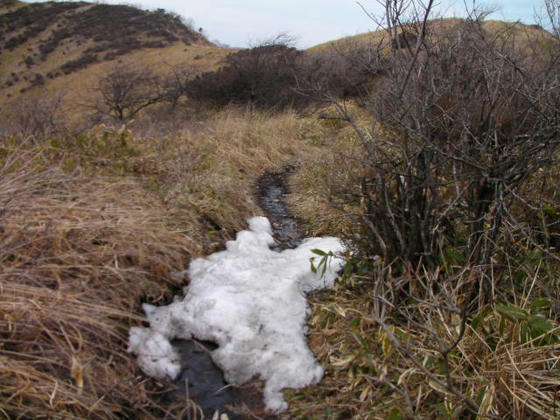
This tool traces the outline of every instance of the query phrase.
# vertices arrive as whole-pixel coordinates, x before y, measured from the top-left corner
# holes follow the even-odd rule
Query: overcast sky
[[[208,39],[235,47],[245,47],[273,37],[280,32],[287,32],[297,39],[297,47],[306,48],[324,42],[355,34],[362,33],[375,28],[372,22],[368,19],[355,0],[193,0],[134,0],[127,3],[149,9],[161,8],[178,13],[188,19],[192,19],[196,28],[202,28]],[[500,10],[490,18],[512,21],[520,20],[526,23],[533,23],[534,9],[541,7],[541,0],[478,0],[476,4],[496,6]],[[464,8],[462,0],[439,0],[440,5],[438,9],[447,16],[456,15]],[[360,1],[368,11],[379,11],[375,0]],[[106,0],[105,3],[124,3],[117,0]],[[470,5],[473,0],[464,0]]]

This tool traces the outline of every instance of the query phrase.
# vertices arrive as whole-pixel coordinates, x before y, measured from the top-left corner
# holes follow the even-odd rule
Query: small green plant
[[[311,270],[314,274],[320,272],[322,278],[325,274],[329,263],[329,259],[333,258],[334,256],[331,250],[327,253],[319,249],[313,249],[311,252],[319,256],[320,257],[319,262],[316,267],[315,262],[315,257],[310,258]]]
[[[560,335],[560,327],[551,320],[544,316],[541,312],[550,308],[551,301],[547,298],[535,298],[526,310],[516,305],[508,303],[498,303],[491,307],[484,308],[472,321],[471,326],[474,330],[480,330],[484,332],[487,342],[491,347],[495,347],[499,341],[504,341],[507,343],[517,342],[523,344],[532,344],[538,346],[549,345],[558,343]]]

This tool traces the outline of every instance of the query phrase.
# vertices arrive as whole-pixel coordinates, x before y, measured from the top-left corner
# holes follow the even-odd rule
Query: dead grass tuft
[[[314,316],[310,321],[310,344],[326,371],[324,380],[316,387],[289,393],[290,412],[283,418],[316,418],[317,413],[324,413],[320,418],[331,419],[353,418],[357,419],[468,418],[557,419],[560,411],[558,368],[560,364],[560,327],[541,310],[530,310],[514,304],[499,303],[485,308],[469,320],[461,336],[461,316],[456,309],[462,298],[460,291],[464,283],[450,290],[447,285],[429,295],[422,294],[418,280],[408,276],[379,278],[375,284],[369,282],[369,277],[353,276],[348,284],[315,297],[312,302]],[[400,302],[398,306],[390,305],[392,292],[411,289],[410,299]],[[535,308],[546,301],[536,300]],[[452,346],[459,337],[458,346]]]
[[[0,309],[2,329],[0,340],[2,411],[13,416],[68,418],[158,417],[162,414],[152,393],[155,385],[137,374],[133,359],[126,352],[127,329],[130,325],[142,321],[137,315],[141,301],[164,302],[182,285],[168,275],[171,271],[183,269],[191,254],[199,252],[199,246],[186,234],[170,230],[162,205],[149,197],[138,182],[129,179],[111,180],[100,178],[85,179],[67,174],[57,167],[39,168],[41,152],[37,150],[4,150],[0,175],[0,201],[3,210],[0,216]]]

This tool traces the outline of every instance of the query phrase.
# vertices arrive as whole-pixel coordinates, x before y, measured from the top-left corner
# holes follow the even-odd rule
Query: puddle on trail
[[[201,342],[194,340],[174,340],[172,344],[179,354],[183,363],[181,372],[174,382],[180,394],[196,401],[203,410],[205,417],[212,418],[214,412],[227,413],[229,420],[242,419],[224,408],[240,398],[238,390],[224,382],[222,371],[213,363],[209,353],[218,346],[209,342]]]
[[[260,178],[258,184],[258,193],[259,203],[261,207],[270,221],[273,229],[273,236],[279,244],[271,249],[278,251],[297,247],[301,242],[303,237],[303,233],[297,220],[289,211],[286,206],[284,199],[284,195],[289,194],[286,177],[291,168],[287,168],[285,172],[277,173],[267,173]]]
[[[250,384],[237,388],[227,384],[224,380],[222,371],[215,365],[210,356],[210,352],[216,348],[216,344],[191,340],[175,340],[171,343],[179,353],[182,361],[182,370],[177,379],[173,382],[176,388],[166,399],[177,401],[187,396],[197,402],[204,414],[204,418],[212,418],[216,411],[227,415],[229,420],[241,420],[246,418],[237,408],[244,406],[255,414],[259,414],[256,418],[271,420],[276,419],[276,416],[265,413],[262,398],[255,384]],[[286,178],[290,168],[281,173],[267,173],[258,179],[257,192],[259,203],[271,223],[273,230],[273,235],[278,243],[272,250],[279,251],[298,246],[302,240],[302,232],[297,221],[289,212],[284,201],[284,195],[288,193]]]

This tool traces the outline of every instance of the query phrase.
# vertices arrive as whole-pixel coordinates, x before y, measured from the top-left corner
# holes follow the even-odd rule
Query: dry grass
[[[166,201],[192,209],[201,217],[211,220],[215,228],[223,229],[231,236],[235,231],[245,227],[245,218],[261,213],[255,197],[257,179],[267,171],[282,171],[286,165],[291,165],[303,171],[323,153],[322,146],[308,142],[308,133],[315,129],[312,119],[298,117],[295,112],[288,111],[283,113],[254,112],[239,108],[230,107],[218,112],[213,116],[162,139],[151,141],[156,144],[154,156],[165,177],[176,182],[166,182],[167,186],[160,191]],[[192,166],[191,170],[184,170],[187,160]]]
[[[8,416],[67,418],[180,417],[179,409],[161,408],[157,394],[167,389],[141,374],[126,351],[126,336],[129,326],[141,323],[140,302],[166,303],[181,285],[168,274],[185,267],[191,257],[216,250],[239,229],[245,227],[244,219],[260,211],[254,196],[256,180],[263,172],[281,170],[286,164],[295,165],[291,201],[296,214],[310,220],[309,231],[349,235],[356,232],[351,212],[360,210],[360,199],[347,202],[343,208],[332,207],[341,193],[356,188],[361,174],[352,162],[359,157],[359,148],[350,130],[333,121],[299,116],[291,112],[273,115],[231,107],[196,122],[191,122],[164,137],[148,132],[115,131],[101,127],[86,136],[54,138],[39,146],[26,146],[8,139],[1,150],[0,203],[4,210],[0,217],[0,307],[3,330],[0,340],[2,411]],[[468,327],[462,341],[449,356],[451,377],[460,394],[450,392],[433,380],[446,381],[434,333],[446,343],[455,339],[459,322],[457,314],[433,304],[444,300],[440,295],[425,295],[424,303],[406,302],[398,309],[389,310],[383,326],[375,316],[379,308],[374,285],[386,284],[385,290],[402,290],[408,283],[411,293],[421,291],[419,278],[376,273],[374,267],[348,278],[346,285],[312,298],[314,316],[310,321],[310,343],[327,373],[320,385],[288,394],[291,408],[284,418],[344,419],[349,418],[474,418],[478,415],[508,418],[557,418],[559,408],[557,371],[560,354],[557,344],[524,339],[520,332],[522,320],[507,320],[499,307],[491,307],[478,325]],[[473,400],[479,408],[476,414],[470,413],[460,395]],[[432,329],[420,329],[411,320],[428,320]],[[459,306],[461,297],[458,293],[444,297]],[[391,341],[384,327],[398,339],[398,345]],[[547,285],[540,279],[533,293]],[[527,294],[515,302],[531,302]],[[546,320],[552,315],[540,312]]]
[[[126,353],[128,328],[142,322],[140,304],[145,301],[156,304],[167,303],[184,286],[169,274],[187,266],[191,257],[216,250],[238,230],[245,227],[245,218],[260,212],[255,197],[255,180],[265,171],[281,170],[285,165],[302,163],[320,152],[320,147],[308,144],[302,133],[310,129],[308,120],[299,118],[292,112],[276,115],[227,109],[164,138],[156,138],[100,127],[86,135],[56,137],[42,143],[25,143],[25,139],[3,139],[0,151],[0,265],[0,318],[3,332],[0,337],[1,393],[0,409],[7,417],[91,418],[159,418],[180,416],[179,410],[160,406],[158,393],[164,393],[167,387],[147,378],[139,372],[132,357]]]
[[[314,315],[310,322],[310,343],[319,360],[326,369],[325,379],[315,387],[289,393],[290,411],[282,418],[315,419],[369,419],[456,418],[557,419],[560,411],[558,368],[560,364],[560,350],[557,344],[560,330],[558,326],[541,336],[553,337],[554,344],[547,344],[535,339],[527,341],[520,337],[520,323],[505,321],[502,313],[496,308],[487,311],[483,323],[468,325],[464,336],[457,347],[449,355],[449,370],[445,367],[439,344],[452,342],[459,336],[460,316],[434,304],[441,296],[425,303],[404,305],[398,309],[389,309],[389,316],[381,323],[376,317],[379,307],[376,303],[376,288],[371,284],[359,286],[357,277],[352,287],[340,286],[337,290],[324,293],[311,301]],[[390,287],[400,287],[399,280],[393,279]],[[467,403],[470,398],[477,411],[469,409]],[[448,380],[452,381],[453,391],[445,386]]]
[[[144,377],[126,350],[128,328],[141,323],[140,303],[166,304],[183,284],[168,274],[185,268],[192,257],[213,252],[245,225],[245,219],[260,212],[255,195],[255,182],[265,171],[280,171],[287,165],[297,168],[291,178],[291,210],[308,223],[309,234],[331,234],[356,239],[361,229],[355,216],[363,212],[359,189],[363,173],[362,151],[354,132],[338,120],[318,119],[318,112],[303,116],[290,111],[274,114],[230,107],[207,115],[195,111],[186,119],[178,113],[157,121],[136,121],[131,131],[98,127],[83,135],[54,137],[32,142],[25,139],[0,139],[0,345],[0,413],[11,418],[180,418],[186,408],[163,406],[161,395],[169,387]],[[449,344],[457,335],[458,315],[434,305],[441,296],[427,296],[422,304],[408,301],[379,322],[375,285],[418,291],[418,278],[377,273],[369,260],[364,271],[346,279],[347,284],[312,298],[314,316],[310,321],[310,344],[327,372],[320,385],[288,394],[291,408],[284,418],[321,419],[485,418],[559,418],[558,344],[524,339],[520,332],[523,320],[507,320],[496,306],[490,308],[480,325],[468,327],[461,342],[449,355],[451,369],[443,370],[436,337]],[[181,61],[196,62],[201,71],[214,69],[228,51],[210,46],[184,47],[178,44],[161,50],[138,51],[122,59],[128,64],[149,65],[162,72]],[[101,63],[49,82],[44,90],[26,93],[31,96],[70,87],[67,104],[77,104],[100,74],[109,70],[112,63]],[[449,372],[458,394],[441,387],[434,378],[445,383]],[[410,320],[430,320],[431,330],[420,328]],[[475,414],[465,406],[468,397],[479,407]],[[460,305],[461,294],[450,294],[453,304]],[[75,120],[81,112],[74,106],[68,117]],[[538,313],[551,323],[553,313]],[[355,105],[356,114],[366,112]]]
[[[147,197],[141,185],[132,180],[85,179],[65,173],[58,166],[40,170],[41,151],[3,149],[0,183],[0,200],[3,209],[0,219],[0,265],[0,306],[2,329],[0,352],[2,360],[2,410],[9,415],[44,416],[55,418],[113,418],[117,416],[157,416],[158,410],[148,395],[154,384],[138,376],[133,360],[125,352],[128,326],[141,320],[137,315],[141,301],[165,302],[181,285],[169,276],[170,271],[183,269],[191,254],[199,253],[199,247],[189,235],[171,230],[162,204]]]
[[[308,144],[317,148],[319,152],[312,160],[308,160],[290,179],[292,193],[288,199],[291,208],[299,218],[306,221],[309,235],[332,235],[351,238],[361,230],[356,223],[356,216],[362,210],[359,196],[355,193],[360,191],[360,182],[365,173],[362,146],[354,131],[345,123],[339,120],[321,119],[321,116],[337,116],[335,109],[326,108],[312,114],[308,120],[307,130],[302,134]],[[365,118],[364,111],[350,102],[348,106],[356,112],[357,118]]]

